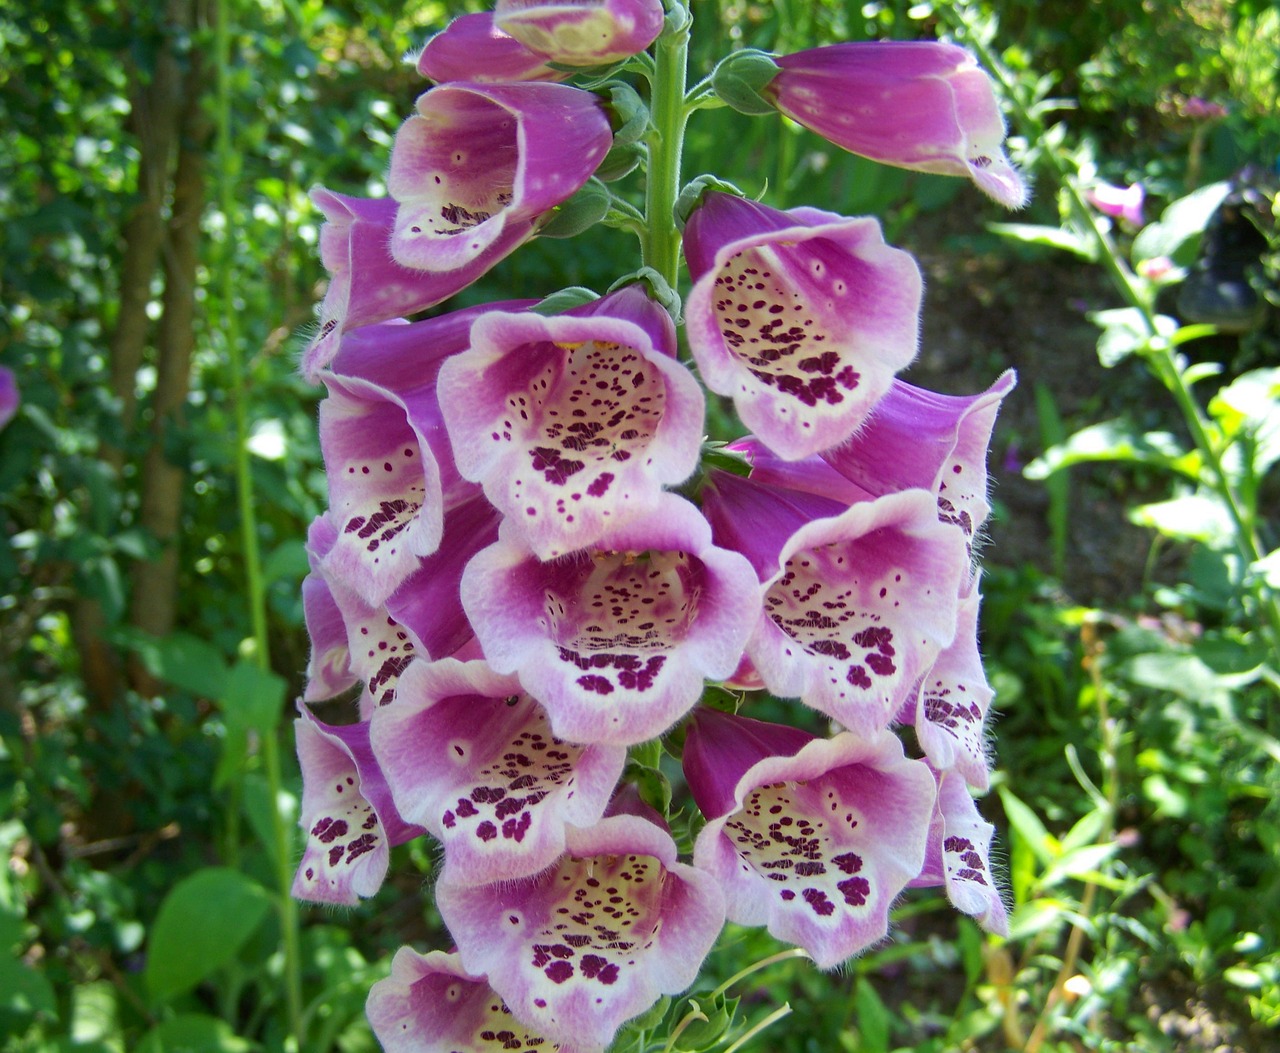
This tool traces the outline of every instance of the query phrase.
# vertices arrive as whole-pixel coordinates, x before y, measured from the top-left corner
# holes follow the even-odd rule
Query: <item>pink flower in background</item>
[[[566,827],[566,853],[552,866],[535,877],[495,884],[442,884],[437,887],[437,907],[457,945],[462,964],[472,975],[484,975],[525,1027],[558,1042],[605,1048],[625,1021],[649,1008],[663,994],[675,994],[691,984],[724,923],[725,901],[711,874],[677,861],[676,844],[650,809],[644,815],[616,811],[589,828]]]
[[[514,236],[519,241],[544,214],[567,199],[585,184],[613,143],[610,126],[597,97],[567,85],[528,82],[500,84],[449,83],[438,86],[418,97],[417,112],[404,123],[395,138],[388,177],[388,192],[399,205],[390,242],[390,254],[401,266],[435,272],[472,272],[477,261],[503,249]]]
[[[368,721],[342,726],[325,725],[315,718],[304,704],[299,706],[300,718],[295,722],[298,757],[303,779],[299,823],[307,838],[291,891],[295,898],[317,902],[352,905],[380,889],[388,867],[390,847],[424,834],[423,828],[405,822],[396,810],[381,771],[370,747]]]
[[[728,194],[711,192],[691,215],[684,233],[684,252],[695,283],[686,308],[689,344],[703,380],[712,391],[732,398],[744,423],[782,457],[793,460],[835,445],[853,435],[897,373],[916,356],[922,283],[917,266],[908,254],[885,244],[877,221],[869,218],[847,218],[805,207],[784,213]]]
[[[445,660],[436,663],[414,662],[401,677],[396,704],[378,709],[372,720],[371,742],[401,816],[424,827],[445,845],[445,864],[439,880],[448,883],[489,883],[533,876],[552,864],[564,852],[566,823],[588,827],[602,818],[627,757],[621,746],[582,746],[564,742],[552,734],[544,708],[523,690],[515,677],[495,674],[485,663]]]
[[[474,976],[463,969],[458,954],[434,951],[424,956],[405,946],[394,955],[390,976],[373,984],[365,1008],[372,1028],[385,1053],[486,1053],[491,1050],[538,1051],[545,1053],[603,1053],[603,1045],[585,1045],[578,1041],[550,1046],[541,1035],[533,1033],[513,1017],[507,1005],[482,976]]]
[[[696,802],[708,821],[695,843],[694,864],[712,874],[725,891],[729,919],[745,925],[765,925],[776,938],[804,947],[821,969],[833,967],[887,935],[889,906],[923,866],[935,795],[934,779],[925,763],[905,758],[901,741],[888,733],[869,739],[846,732],[827,740],[791,728],[700,708],[691,724],[684,747],[684,772]]]
[[[1122,220],[1133,228],[1140,228],[1145,224],[1143,209],[1145,194],[1142,184],[1136,183],[1123,188],[1105,183],[1101,183],[1085,190],[1085,196],[1092,205],[1105,215]]]
[[[494,16],[497,26],[549,61],[571,66],[596,66],[614,63],[644,50],[655,40],[663,28],[664,14],[662,0],[572,0],[557,2],[542,0],[497,0]]]
[[[548,67],[546,56],[533,51],[496,26],[493,12],[463,14],[452,20],[445,29],[431,38],[419,55],[416,68],[425,77],[438,83],[457,81],[496,83],[523,81],[562,81],[570,75]]]
[[[970,177],[979,188],[1005,207],[1021,208],[1029,198],[1026,186],[1003,152],[1005,125],[990,77],[967,50],[947,43],[878,41],[829,45],[778,57],[779,74],[761,90],[784,114],[846,150],[878,162],[926,172]]]
[[[592,545],[607,529],[652,506],[663,486],[681,483],[697,465],[703,429],[704,396],[692,373],[675,359],[676,333],[668,312],[648,298],[642,285],[634,285],[555,317],[494,311],[479,318],[471,332],[470,348],[443,365],[438,396],[461,475],[483,485],[487,497],[510,518],[540,559],[548,559]]]
[[[15,415],[20,403],[20,394],[13,371],[6,367],[0,366],[0,429],[6,426]]]

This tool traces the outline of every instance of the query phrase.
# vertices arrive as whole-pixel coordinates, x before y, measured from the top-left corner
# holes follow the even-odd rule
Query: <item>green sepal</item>
[[[716,96],[733,109],[750,116],[764,115],[776,112],[774,104],[761,92],[778,75],[779,68],[773,57],[768,53],[754,49],[745,49],[730,54],[717,65],[711,75],[711,84]]]
[[[580,190],[554,210],[551,217],[539,230],[539,236],[561,239],[574,237],[603,220],[608,213],[612,203],[612,194],[599,180],[592,178]]]
[[[607,108],[615,118],[614,140],[615,146],[636,143],[646,134],[650,121],[650,109],[638,92],[630,85],[625,83],[610,83]]]
[[[699,176],[690,181],[681,189],[673,210],[675,220],[679,229],[683,230],[690,215],[700,204],[705,193],[709,191],[717,191],[743,198],[747,197],[740,188],[712,174],[708,173]]]
[[[572,286],[560,290],[545,297],[530,309],[535,313],[545,316],[552,316],[560,314],[572,308],[584,305],[600,298],[593,290],[579,286]]]
[[[626,176],[636,168],[645,154],[645,147],[639,143],[617,143],[615,138],[615,144],[594,172],[594,177],[604,182],[613,182]]]
[[[661,305],[678,323],[681,313],[682,303],[678,294],[658,271],[651,267],[645,266],[618,279],[607,289],[610,293],[638,281],[646,282],[649,286],[651,298]]]

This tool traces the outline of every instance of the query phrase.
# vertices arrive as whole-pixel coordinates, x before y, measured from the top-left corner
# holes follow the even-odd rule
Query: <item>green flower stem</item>
[[[1113,244],[1082,197],[1074,179],[1052,146],[1039,152],[1040,158],[1066,196],[1070,210],[1097,245],[1099,261],[1126,302],[1137,311],[1149,338],[1150,353],[1145,356],[1151,371],[1171,394],[1183,418],[1189,434],[1208,470],[1210,488],[1215,492],[1231,518],[1237,551],[1247,566],[1259,560],[1264,553],[1257,532],[1223,466],[1220,451],[1210,435],[1211,426],[1177,364],[1174,348],[1165,340],[1157,340],[1158,330],[1153,304],[1138,289]],[[1044,123],[1030,110],[982,34],[969,24],[963,5],[945,5],[938,11],[962,34],[999,85],[1011,107],[1017,124],[1034,140],[1044,140],[1046,130]],[[1265,586],[1258,586],[1256,596],[1263,609],[1274,647],[1280,645],[1280,600]]]
[[[673,289],[677,288],[680,259],[680,235],[675,223],[674,208],[680,189],[682,149],[688,113],[685,102],[690,21],[687,11],[678,5],[668,17],[667,28],[657,41],[651,117],[652,125],[648,134],[648,160],[645,206],[646,235],[642,247],[643,264],[656,270]]]
[[[235,286],[232,232],[237,229],[236,187],[239,168],[231,136],[229,5],[235,0],[222,0],[216,7],[215,42],[217,73],[217,167],[221,174],[219,204],[224,223],[217,272],[220,279],[221,327],[226,342],[235,428],[235,475],[255,661],[264,671],[270,668],[265,589],[255,512],[251,466],[248,448],[247,387],[237,312],[233,309]],[[283,938],[286,1007],[295,1049],[302,1046],[301,980],[297,907],[291,895],[292,846],[280,810],[274,806],[271,811],[278,896],[277,901]],[[262,736],[261,748],[271,801],[278,802],[282,785],[279,737],[272,733]]]

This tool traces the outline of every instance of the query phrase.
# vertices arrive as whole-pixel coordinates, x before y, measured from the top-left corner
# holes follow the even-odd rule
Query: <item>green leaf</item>
[[[1173,436],[1166,432],[1150,432],[1139,434],[1130,423],[1117,419],[1089,426],[1075,433],[1064,442],[1047,450],[1024,468],[1023,476],[1040,481],[1063,469],[1079,463],[1094,462],[1122,461],[1155,465],[1172,470],[1185,470],[1178,460],[1185,455]]]
[[[1154,339],[1159,338],[1166,340],[1171,339],[1178,327],[1173,319],[1162,315],[1155,317],[1156,333],[1152,334],[1148,329],[1144,313],[1136,308],[1116,308],[1089,313],[1089,319],[1103,331],[1097,342],[1097,353],[1101,364],[1106,368],[1111,368],[1130,355],[1144,353],[1150,350]]]
[[[136,630],[126,628],[113,633],[113,639],[137,654],[150,674],[200,697],[215,698],[221,693],[228,674],[227,664],[221,652],[212,645],[194,636],[178,632],[159,638]]]
[[[162,902],[151,932],[144,980],[153,1000],[158,1005],[192,988],[234,958],[265,917],[271,904],[268,893],[248,876],[229,868],[207,868],[194,874],[175,885]]]
[[[1164,211],[1158,221],[1147,226],[1135,237],[1132,253],[1133,260],[1154,259],[1160,257],[1174,258],[1186,243],[1203,232],[1210,218],[1230,190],[1229,183],[1221,182],[1203,187],[1188,195],[1171,203]]]
[[[148,1033],[137,1048],[137,1053],[249,1053],[258,1048],[255,1044],[236,1036],[229,1024],[210,1016],[192,1013],[177,1016],[163,1022]]]
[[[1094,241],[1075,231],[1064,228],[1044,225],[1013,223],[990,223],[986,226],[993,232],[1016,241],[1048,247],[1069,252],[1088,261],[1093,261],[1096,257],[1096,250]]]
[[[0,957],[0,1014],[12,1014],[24,1017],[40,1014],[57,1019],[57,1000],[52,986],[46,977],[17,959],[5,955]]]
[[[1086,845],[1063,855],[1046,870],[1040,882],[1041,888],[1048,888],[1068,878],[1088,880],[1098,871],[1100,866],[1117,853],[1120,846],[1115,841],[1103,844]]]
[[[287,685],[283,678],[250,660],[242,659],[230,670],[218,699],[229,727],[254,731],[263,736],[273,733],[279,722],[287,691]]]
[[[860,1053],[888,1053],[890,1037],[891,1015],[885,1004],[866,977],[860,975],[855,989],[854,1002],[858,1030],[861,1037]]]
[[[1154,529],[1165,536],[1181,540],[1196,541],[1214,548],[1225,549],[1234,545],[1234,526],[1228,512],[1221,502],[1206,492],[1197,492],[1154,503],[1136,507],[1129,512],[1129,520],[1137,525]]]
[[[1229,440],[1246,439],[1248,444],[1250,474],[1260,478],[1280,457],[1280,368],[1265,368],[1250,371],[1239,376],[1215,395],[1208,404],[1209,411],[1218,421]]]
[[[1011,828],[1033,852],[1042,865],[1047,867],[1057,858],[1059,851],[1057,842],[1048,832],[1034,811],[1004,786],[999,786],[998,792]]]

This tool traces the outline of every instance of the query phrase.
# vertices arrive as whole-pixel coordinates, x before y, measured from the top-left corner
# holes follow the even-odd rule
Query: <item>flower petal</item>
[[[389,194],[400,203],[390,243],[391,256],[403,266],[444,273],[466,268],[501,242],[508,228],[532,222],[581,188],[607,153],[613,139],[609,123],[596,96],[567,85],[540,83],[485,84],[453,83],[438,86],[418,98],[416,115],[410,117],[395,136],[388,180]]]
[[[905,758],[901,743],[888,732],[869,740],[846,731],[829,740],[814,738],[794,753],[794,730],[703,709],[692,724],[686,740],[696,745],[686,768],[694,795],[709,820],[695,841],[694,864],[713,876],[725,891],[730,919],[746,925],[764,924],[776,938],[802,946],[821,968],[830,968],[882,938],[888,930],[888,907],[922,866],[935,793],[933,777],[924,763]],[[705,796],[705,766],[723,768],[714,781],[721,786],[739,770],[732,798]],[[754,760],[760,741],[776,737],[787,754]]]
[[[417,61],[418,73],[438,83],[457,81],[496,83],[533,80],[562,81],[570,75],[548,67],[546,57],[532,50],[496,26],[493,12],[460,15],[452,20],[446,28],[428,41]]]
[[[644,50],[655,40],[663,28],[664,10],[661,0],[572,0],[568,3],[542,0],[497,0],[494,19],[499,27],[551,61],[565,65],[598,66],[614,63]]]
[[[652,508],[607,531],[594,549],[548,562],[538,561],[510,522],[504,523],[497,543],[474,557],[462,578],[462,602],[490,664],[500,673],[517,673],[524,688],[547,707],[555,735],[570,741],[630,745],[659,735],[698,701],[705,677],[725,678],[737,667],[746,638],[759,615],[759,585],[745,558],[712,545],[709,527],[693,505],[673,495],[662,494]]]
[[[685,250],[696,282],[686,305],[690,348],[709,389],[733,399],[743,423],[784,458],[797,459],[840,443],[853,434],[888,388],[895,373],[916,357],[922,284],[917,266],[908,254],[885,244],[875,219],[841,217],[812,210],[784,213],[724,193],[708,193],[685,227]]]
[[[521,689],[516,677],[495,675],[483,662],[414,662],[401,678],[396,705],[380,708],[373,717],[372,744],[402,816],[423,826],[443,843],[446,857],[441,882],[489,883],[531,876],[551,865],[565,849],[565,824],[590,825],[602,817],[627,756],[624,747],[572,745],[552,736],[544,709]]]
[[[552,317],[495,312],[479,318],[472,331],[471,349],[445,363],[440,376],[439,399],[462,476],[482,484],[490,500],[514,520],[540,558],[550,558],[594,544],[609,525],[652,503],[663,485],[679,483],[693,471],[698,459],[704,412],[703,392],[687,369],[674,360],[675,334],[666,312],[641,294],[649,315],[661,316],[661,323],[648,325],[662,336],[656,344],[646,328],[609,311],[611,301],[622,307],[631,292],[624,290],[591,304],[589,317],[574,311]]]
[[[369,722],[340,726],[323,725],[305,706],[300,706],[300,718],[295,722],[297,749],[304,782],[299,823],[308,836],[291,891],[296,899],[349,905],[374,894],[381,885],[388,867],[389,847],[413,839],[426,831],[404,821],[397,812],[369,744]]]
[[[457,944],[463,965],[475,974],[485,974],[519,1020],[555,1041],[607,1046],[622,1023],[648,1008],[663,994],[674,994],[691,984],[724,922],[724,901],[712,877],[677,861],[675,844],[664,830],[641,817],[626,814],[611,816],[588,828],[568,828],[566,853],[555,866],[534,877],[495,885],[450,884],[437,886],[437,906]]]
[[[311,649],[307,670],[307,680],[303,701],[317,701],[335,697],[354,685],[358,679],[351,667],[346,627],[341,610],[318,564],[337,540],[337,531],[328,515],[319,515],[308,530],[307,552],[311,570],[302,583],[303,608]]]

